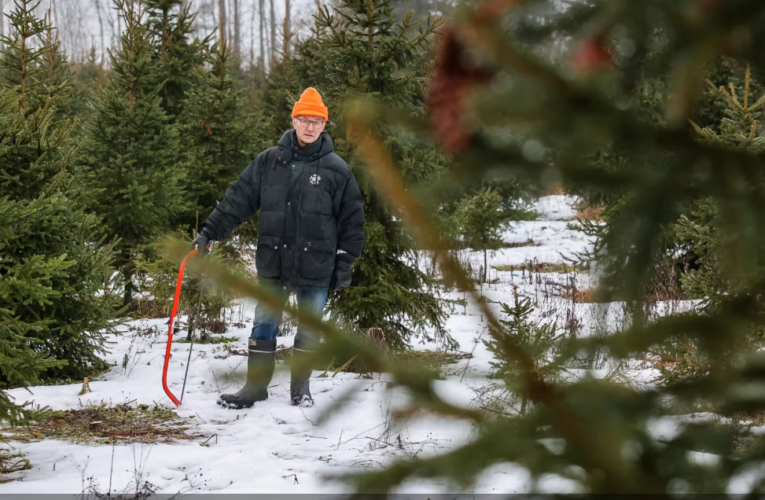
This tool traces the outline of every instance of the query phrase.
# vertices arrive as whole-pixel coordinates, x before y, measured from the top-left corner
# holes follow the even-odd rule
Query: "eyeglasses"
[[[298,117],[294,119],[302,126],[307,127],[312,126],[316,128],[322,127],[325,123],[325,121],[321,120],[311,120]]]

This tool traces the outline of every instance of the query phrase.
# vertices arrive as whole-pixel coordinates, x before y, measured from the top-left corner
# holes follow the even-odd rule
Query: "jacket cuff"
[[[220,232],[216,228],[214,224],[208,219],[203,225],[203,227],[200,233],[206,236],[209,240],[214,241],[221,242],[224,238],[221,237]]]

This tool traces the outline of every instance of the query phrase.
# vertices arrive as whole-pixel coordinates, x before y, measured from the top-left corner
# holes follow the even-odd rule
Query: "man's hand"
[[[351,266],[353,261],[353,257],[346,253],[339,253],[336,258],[335,270],[334,270],[330,285],[330,289],[334,290],[338,289],[345,288],[351,285]]]
[[[197,237],[192,243],[192,250],[197,249],[200,254],[209,254],[212,248],[212,243],[209,239],[204,233],[200,233]]]

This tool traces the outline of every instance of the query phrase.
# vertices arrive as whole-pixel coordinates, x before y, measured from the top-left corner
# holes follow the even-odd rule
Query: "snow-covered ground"
[[[306,409],[289,406],[289,366],[281,363],[269,390],[270,398],[250,409],[236,411],[221,408],[214,403],[221,392],[238,390],[246,374],[246,359],[241,356],[221,357],[221,345],[195,345],[183,404],[176,412],[194,422],[195,430],[214,437],[203,446],[200,440],[150,445],[88,446],[47,439],[37,443],[9,443],[31,461],[33,468],[15,475],[23,480],[0,485],[0,493],[81,493],[89,477],[97,481],[102,491],[131,489],[139,473],[141,481],[150,481],[162,493],[199,491],[237,493],[339,493],[348,491],[348,485],[331,477],[381,467],[396,457],[423,456],[448,451],[471,439],[471,425],[423,413],[407,423],[391,423],[390,412],[407,401],[405,392],[386,390],[386,376],[365,379],[347,373],[321,378],[316,370],[311,381],[316,406]],[[167,319],[132,322],[124,328],[124,334],[111,338],[108,361],[115,365],[108,373],[89,383],[92,392],[80,397],[81,384],[10,390],[15,399],[60,409],[105,403],[112,405],[127,402],[173,406],[160,385],[167,337]],[[518,223],[505,241],[534,243],[500,251],[492,257],[490,265],[516,264],[535,259],[539,262],[562,262],[562,255],[586,249],[592,243],[566,226],[576,213],[568,196],[549,196],[535,203],[540,220]],[[484,286],[482,293],[492,300],[511,302],[513,285],[519,285],[522,294],[532,297],[549,320],[564,321],[572,309],[581,320],[583,332],[593,333],[619,327],[621,318],[618,305],[603,306],[572,303],[554,295],[554,284],[571,278],[566,275],[550,275],[547,285],[517,272],[498,272],[499,283]],[[445,326],[464,352],[473,352],[473,358],[445,367],[446,378],[436,383],[436,390],[450,401],[469,405],[474,397],[474,389],[485,383],[491,355],[480,340],[485,337],[485,322],[474,305],[458,306]],[[505,464],[486,470],[469,493],[519,493],[531,491],[531,476],[520,466]],[[180,395],[189,344],[173,343],[168,382],[175,395]],[[454,492],[450,485],[439,481],[412,480],[403,484],[399,491],[410,493]],[[248,300],[236,307],[247,327],[230,329],[225,335],[239,338],[239,347],[244,347],[251,327],[254,303]],[[347,392],[352,394],[351,404],[333,415],[324,425],[314,425],[325,409]],[[572,491],[571,481],[550,476],[540,486],[548,492]],[[651,373],[635,365],[634,376],[650,381]],[[605,376],[608,366],[594,368],[594,376]],[[434,344],[416,344],[415,349],[438,349]],[[579,287],[587,286],[587,275],[577,277]],[[280,337],[280,343],[290,347],[293,337]],[[121,367],[126,352],[130,359],[127,370]],[[469,259],[482,262],[482,255],[474,253]],[[139,335],[153,327],[153,332]]]
[[[546,263],[562,262],[562,257],[571,257],[592,247],[593,241],[582,233],[570,228],[578,210],[572,207],[576,204],[576,200],[573,196],[561,195],[554,195],[541,198],[535,202],[533,208],[539,215],[538,220],[530,221],[521,221],[513,223],[511,230],[506,233],[503,239],[506,243],[523,246],[502,249],[496,252],[491,259],[490,266],[515,265],[530,261]]]

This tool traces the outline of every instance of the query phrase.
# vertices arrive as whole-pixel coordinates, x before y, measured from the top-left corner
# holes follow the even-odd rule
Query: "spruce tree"
[[[692,267],[682,276],[682,286],[691,298],[700,299],[706,309],[715,310],[729,294],[738,294],[750,288],[752,283],[765,277],[765,263],[761,252],[743,253],[736,250],[745,248],[737,238],[725,237],[725,225],[730,223],[720,209],[719,203],[712,197],[695,200],[689,213],[681,216],[675,228],[681,243],[689,245],[696,260],[691,262]],[[765,96],[755,100],[756,95],[763,95],[762,86],[752,78],[750,66],[741,69],[743,76],[729,73],[731,79],[723,85],[716,85],[710,78],[706,82],[709,94],[723,105],[718,122],[701,126],[694,120],[689,121],[698,135],[699,142],[713,146],[756,155],[765,153],[765,137],[762,133],[760,119],[765,101]],[[741,275],[736,271],[747,261],[749,272]],[[701,118],[718,117],[717,113],[699,114]],[[728,62],[729,66],[735,66],[735,62]],[[719,69],[712,76],[719,76]],[[751,269],[757,269],[758,273],[752,273]]]
[[[512,342],[522,347],[531,360],[535,371],[545,383],[561,383],[565,368],[562,364],[560,334],[555,323],[543,321],[536,321],[533,315],[535,311],[530,298],[519,297],[518,286],[513,287],[513,305],[500,302],[501,314],[498,325],[492,327],[492,340],[484,341],[485,346],[495,356],[491,363],[490,379],[502,381],[488,384],[479,390],[479,400],[482,407],[492,413],[506,416],[525,415],[530,406],[528,397],[523,390],[524,372],[518,363],[504,355],[502,344]]]
[[[0,301],[2,312],[2,334],[8,343],[3,345],[2,387],[32,384],[49,377],[81,377],[106,366],[99,356],[104,353],[104,336],[113,326],[116,302],[110,292],[113,255],[112,245],[105,244],[99,218],[83,209],[83,182],[70,171],[82,145],[71,137],[76,123],[60,121],[54,103],[68,91],[65,81],[49,85],[54,79],[39,70],[57,57],[54,46],[42,42],[43,50],[35,49],[35,38],[53,28],[36,17],[35,6],[20,0],[10,17],[12,31],[3,50],[2,66],[7,79],[21,85],[3,90],[0,111],[4,131],[0,144],[0,263]]]
[[[508,224],[507,218],[502,209],[502,197],[493,189],[486,187],[478,191],[472,196],[464,197],[457,210],[456,218],[460,226],[460,231],[464,244],[470,247],[483,252],[483,272],[480,279],[485,282],[488,274],[488,251],[501,248],[503,244],[502,231]]]
[[[182,183],[185,174],[186,156],[180,147],[178,130],[162,107],[161,87],[158,83],[160,69],[149,34],[147,14],[142,2],[135,0],[114,0],[125,27],[118,46],[109,51],[112,73],[110,84],[96,94],[94,114],[87,128],[89,140],[86,145],[84,172],[94,192],[93,207],[102,216],[110,234],[119,238],[117,262],[124,278],[124,299],[127,304],[132,300],[136,258],[151,256],[154,251],[150,243],[158,236],[174,229],[174,221],[188,207]]]
[[[15,27],[8,36],[2,36],[3,58],[2,56],[3,84],[5,88],[11,88],[18,87],[22,95],[22,103],[25,109],[35,110],[43,105],[44,99],[38,96],[38,89],[41,83],[41,61],[46,49],[40,42],[48,27],[48,21],[37,16],[34,11],[39,7],[41,0],[16,0],[14,4],[14,8],[8,15],[9,22]]]
[[[199,85],[189,91],[187,99],[184,104],[184,111],[179,118],[181,138],[184,150],[190,155],[188,173],[185,179],[187,198],[192,204],[182,220],[185,227],[196,228],[198,221],[204,221],[211,212],[229,185],[237,179],[243,169],[261,151],[269,146],[262,138],[263,125],[258,116],[246,112],[246,101],[241,90],[237,89],[236,69],[232,60],[233,55],[229,46],[217,42],[210,49],[208,63],[210,68],[200,72]]]
[[[42,36],[42,45],[43,51],[39,65],[40,69],[41,93],[55,100],[59,113],[60,118],[75,116],[73,111],[71,73],[70,64],[66,55],[63,51],[59,37],[59,31],[51,23],[52,14],[50,8],[45,14],[46,23],[45,30]]]
[[[0,249],[3,255],[13,256],[0,259],[0,333],[0,374],[3,389],[33,385],[39,382],[42,373],[49,369],[60,367],[65,363],[54,359],[37,349],[44,342],[39,339],[39,333],[49,332],[47,319],[21,314],[16,309],[30,299],[45,300],[56,292],[46,289],[46,280],[63,275],[70,263],[56,258],[47,259],[45,255],[24,259],[17,259],[11,252],[15,242],[21,248],[30,240],[35,243],[30,237],[33,228],[39,220],[45,220],[47,215],[40,212],[58,215],[60,207],[69,208],[65,199],[59,196],[54,199],[48,197],[30,198],[31,193],[22,193],[22,202],[9,198],[9,186],[14,187],[14,181],[20,175],[12,176],[3,168],[0,173]],[[3,130],[22,130],[25,123],[24,113],[20,111],[20,95],[12,90],[2,89],[0,93],[0,120]],[[4,392],[0,392],[0,419],[22,424],[28,416],[24,408],[13,401]],[[26,235],[19,231],[17,224],[22,221],[28,221]],[[8,149],[10,141],[6,140],[2,142],[2,150]],[[34,279],[41,275],[44,280]],[[35,192],[40,193],[39,187]]]
[[[746,236],[728,232],[730,222],[721,211],[720,203],[713,197],[706,197],[694,201],[692,209],[688,215],[681,216],[675,228],[680,245],[688,246],[693,257],[686,272],[681,277],[682,287],[689,297],[698,300],[702,309],[711,312],[717,311],[728,297],[748,294],[753,285],[765,277],[764,247],[752,252],[741,240]],[[699,141],[710,146],[745,152],[754,155],[765,153],[765,138],[762,134],[759,120],[765,101],[765,95],[755,101],[749,65],[744,77],[719,87],[707,79],[707,84],[711,91],[722,99],[725,105],[722,118],[718,124],[701,128],[694,121],[690,122],[699,136]],[[707,346],[679,342],[669,344],[663,353],[666,358],[675,360],[671,368],[662,370],[665,383],[673,383],[703,377],[714,363],[730,364],[740,350],[758,350],[765,341],[765,327],[753,324],[741,344],[732,349],[708,351]],[[747,268],[747,273],[740,273],[740,268]],[[765,181],[765,177],[759,176],[759,182]]]
[[[182,112],[187,94],[200,83],[197,70],[205,63],[205,50],[208,40],[201,40],[193,35],[193,25],[197,14],[192,12],[192,4],[183,0],[143,0],[148,18],[148,27],[147,34],[152,42],[157,69],[154,75],[157,85],[161,85],[161,105],[169,117],[174,121]]]
[[[69,101],[72,115],[78,117],[81,121],[80,129],[76,132],[84,136],[83,124],[89,122],[93,112],[91,104],[94,100],[97,92],[104,88],[107,82],[107,73],[104,68],[102,59],[98,55],[95,45],[93,45],[87,55],[81,60],[72,62],[70,66],[71,76],[71,97]]]
[[[401,217],[385,202],[361,167],[361,161],[346,137],[343,114],[347,98],[373,96],[389,107],[403,110],[415,116],[424,116],[425,78],[428,71],[427,52],[431,39],[441,21],[429,19],[395,18],[394,0],[383,0],[372,3],[362,0],[343,0],[331,12],[326,6],[316,17],[315,40],[298,45],[298,52],[303,51],[292,63],[302,87],[313,86],[319,88],[330,111],[330,123],[327,129],[334,141],[336,152],[349,163],[359,183],[365,202],[365,250],[354,265],[352,286],[332,295],[328,301],[333,314],[352,323],[361,330],[377,327],[383,330],[391,348],[403,348],[413,335],[428,337],[431,331],[438,340],[451,340],[444,328],[445,305],[439,298],[436,283],[414,264],[417,260],[414,242],[401,221]],[[447,159],[424,137],[396,126],[379,125],[407,185],[413,190],[437,178],[446,167]],[[275,104],[287,108],[290,103],[284,94]],[[319,54],[319,63],[310,54]]]

